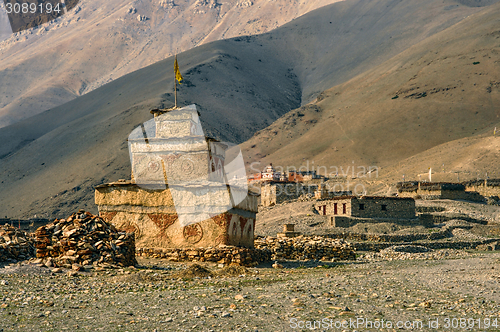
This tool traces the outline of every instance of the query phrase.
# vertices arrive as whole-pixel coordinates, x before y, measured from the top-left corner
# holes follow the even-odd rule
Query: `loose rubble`
[[[283,260],[287,259],[294,260],[332,260],[356,260],[354,248],[348,243],[342,239],[332,239],[318,236],[312,237],[299,236],[292,238],[279,238],[269,237],[256,239],[255,244],[256,248],[261,250],[268,249],[272,252],[271,260]]]
[[[57,220],[45,226],[38,228],[35,233],[36,263],[41,263],[48,267],[61,267],[73,269],[78,271],[85,268],[90,268],[94,266],[106,267],[111,266],[132,266],[137,264],[135,257],[135,233],[118,232],[113,225],[106,222],[100,217],[84,211],[79,211],[68,218]]]
[[[25,232],[10,225],[6,224],[0,227],[0,262],[9,261],[20,261],[28,259],[35,255],[35,249],[32,238]]]

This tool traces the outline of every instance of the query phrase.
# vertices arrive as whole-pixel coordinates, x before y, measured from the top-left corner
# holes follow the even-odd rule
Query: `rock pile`
[[[21,230],[11,226],[7,224],[0,226],[0,262],[5,261],[13,260],[20,261],[28,259],[35,255],[35,248],[32,239],[28,234]]]
[[[167,248],[141,248],[137,249],[137,255],[145,257],[160,258],[178,262],[184,261],[203,262],[215,262],[223,264],[231,264],[245,266],[250,266],[255,265],[261,262],[269,261],[271,258],[271,250],[260,250],[230,246],[221,246],[216,248],[201,248],[189,249]]]
[[[310,237],[299,236],[294,238],[280,238],[268,237],[255,240],[255,245],[257,249],[269,249],[272,253],[271,260],[280,260],[284,259],[297,260],[302,260],[315,259],[324,261],[329,260],[333,261],[338,260],[356,260],[354,248],[342,239],[334,239],[316,236]]]
[[[77,213],[72,214],[69,218],[57,220],[36,230],[35,235],[36,256],[40,262],[49,267],[59,267],[72,268],[76,270],[98,266],[104,267],[117,265],[122,266],[129,266],[137,264],[135,257],[135,233],[118,232],[113,225],[106,222],[100,217],[81,210]]]

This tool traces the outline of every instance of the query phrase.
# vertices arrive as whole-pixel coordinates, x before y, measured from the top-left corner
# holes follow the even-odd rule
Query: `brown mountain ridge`
[[[205,132],[212,137],[239,143],[249,139],[258,130],[263,129],[288,112],[315,98],[324,90],[340,84],[383,63],[413,45],[484,9],[462,5],[453,0],[440,1],[422,0],[418,2],[407,0],[350,0],[333,4],[311,12],[271,32],[261,35],[241,37],[206,44],[177,55],[185,81],[179,88],[180,105],[195,103],[199,106]],[[149,109],[171,106],[173,101],[171,90],[173,84],[172,57],[128,74],[65,104],[0,129],[0,213],[12,217],[40,215],[56,216],[65,215],[80,207],[95,212],[93,187],[102,183],[130,177],[130,166],[126,138],[134,128],[151,118]],[[291,148],[289,155],[293,156],[296,151],[321,154],[330,144],[328,138],[332,131],[327,125],[324,132],[313,141],[296,141],[298,150]],[[301,119],[315,121],[318,130],[325,119],[324,112],[305,113]],[[314,134],[300,125],[300,119],[294,127],[303,129],[303,136]],[[336,119],[345,131],[349,123],[344,123],[339,112]],[[401,87],[396,85],[394,91],[384,91],[391,97]],[[347,90],[341,97],[347,104],[349,95]],[[338,143],[351,142],[347,136]],[[337,149],[344,148],[337,143]]]
[[[359,165],[376,165],[381,169],[380,180],[400,181],[404,173],[408,180],[428,171],[430,167],[440,172],[444,163],[448,177],[443,174],[442,179],[457,180],[456,172],[463,173],[462,179],[480,174],[500,177],[498,166],[498,143],[500,137],[492,138],[494,126],[500,128],[500,46],[500,5],[496,4],[468,17],[459,23],[415,45],[393,58],[345,83],[325,91],[314,102],[287,114],[243,144],[248,166],[257,161],[260,166],[270,162],[276,165],[293,165],[298,167],[307,163],[324,166]]]

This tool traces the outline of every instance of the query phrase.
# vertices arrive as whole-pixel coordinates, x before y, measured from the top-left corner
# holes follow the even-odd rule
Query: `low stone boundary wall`
[[[483,225],[487,225],[489,221],[478,219],[472,218],[467,215],[459,213],[438,213],[434,214],[423,214],[419,215],[419,219],[424,220],[429,223],[435,224],[438,223],[443,223],[452,220],[456,219],[463,220],[469,222]]]
[[[469,249],[488,250],[483,248],[492,243],[500,241],[497,239],[486,239],[488,240],[470,241],[446,241],[424,242],[402,242],[398,243],[392,242],[380,242],[382,243],[363,242],[353,243],[352,245],[356,251],[379,251],[391,247],[395,245],[416,245],[425,247],[431,249]]]
[[[451,236],[450,229],[446,228],[432,233],[427,233],[402,235],[382,234],[370,234],[349,232],[337,233],[326,233],[321,235],[324,237],[334,239],[342,239],[352,241],[382,242],[396,243],[403,242],[409,242],[421,240],[436,240],[446,238]]]
[[[354,248],[348,243],[342,239],[334,239],[316,236],[314,237],[305,237],[301,236],[293,238],[280,238],[268,237],[255,240],[255,246],[259,249],[267,249],[272,251],[272,260],[280,260],[284,259],[295,260],[306,260],[310,259],[323,260],[356,260]]]
[[[404,225],[420,225],[429,226],[433,225],[432,221],[430,222],[426,219],[414,218],[410,219],[392,218],[365,218],[345,216],[327,216],[329,225],[333,227],[337,227],[346,228],[351,227],[359,223],[367,224],[390,223],[394,223]]]
[[[223,246],[225,247],[209,248],[195,248],[191,249],[169,248],[139,248],[135,251],[137,256],[166,259],[170,261],[180,262],[182,261],[205,262],[213,262],[225,264],[233,264],[245,266],[249,266],[256,265],[261,262],[266,262],[271,260],[271,252],[272,251],[229,246]]]
[[[446,208],[439,206],[416,206],[416,212],[419,213],[430,213],[441,212],[445,212],[446,210]]]

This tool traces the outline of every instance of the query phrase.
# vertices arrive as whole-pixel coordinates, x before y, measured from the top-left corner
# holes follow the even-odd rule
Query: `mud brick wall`
[[[235,207],[226,212],[211,216],[207,214],[206,219],[184,227],[180,222],[173,199],[169,189],[157,190],[142,188],[132,183],[114,184],[100,186],[96,188],[96,203],[99,208],[100,215],[119,229],[135,233],[137,246],[143,248],[202,248],[215,247],[219,245],[231,245],[252,248],[254,239],[255,220],[257,208],[257,197],[249,196]],[[192,194],[200,199],[204,197],[211,198],[215,201],[222,193],[216,192],[209,197],[203,192],[206,188],[201,187],[201,195]],[[199,203],[194,199],[187,200],[195,210],[199,206],[205,206],[213,202],[200,201]]]
[[[271,251],[267,250],[253,249],[230,246],[223,246],[215,248],[158,248],[141,248],[137,249],[137,255],[139,256],[164,259],[177,262],[187,261],[196,262],[213,262],[225,264],[233,264],[245,266],[252,266],[262,262],[270,261],[271,257]]]
[[[72,268],[75,264],[83,266],[103,266],[110,265],[129,266],[137,264],[135,257],[135,238],[133,233],[119,232],[114,226],[109,224],[100,217],[81,211],[65,219],[56,220],[48,225],[38,228],[35,233],[36,257],[41,259],[50,266]]]

